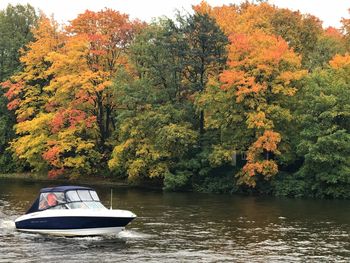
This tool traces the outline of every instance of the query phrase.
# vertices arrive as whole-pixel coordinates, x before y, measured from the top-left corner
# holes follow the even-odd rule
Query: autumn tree
[[[128,15],[109,9],[105,9],[98,12],[87,11],[79,16],[71,22],[71,26],[67,29],[71,34],[83,36],[86,39],[88,51],[85,55],[85,68],[90,74],[84,81],[89,80],[91,88],[87,92],[94,104],[93,114],[96,118],[97,124],[99,128],[99,146],[101,152],[108,151],[108,146],[106,143],[115,127],[112,115],[116,107],[111,88],[112,79],[119,69],[127,66],[127,49],[137,32],[143,27],[142,23],[135,21],[130,21]]]
[[[242,139],[240,143],[249,142],[247,149],[247,162],[239,173],[240,181],[254,186],[259,175],[267,178],[277,173],[278,169],[275,157],[280,154],[279,147],[281,140],[281,130],[284,122],[291,118],[291,112],[284,106],[288,96],[293,96],[296,91],[295,81],[301,78],[304,73],[300,69],[300,58],[289,48],[287,43],[281,38],[256,32],[249,35],[239,34],[231,35],[230,40],[228,67],[221,75],[220,79],[222,83],[221,88],[225,102],[233,105],[231,113],[227,112],[229,119],[222,120],[226,123],[219,124],[220,120],[214,120],[220,114],[212,115],[212,122],[220,125],[243,125],[247,135],[251,129],[253,137],[247,140]],[[232,145],[233,149],[240,149],[240,145]],[[215,110],[220,112],[219,107]]]
[[[24,65],[24,70],[4,84],[8,89],[7,96],[10,101],[8,107],[16,113],[18,124],[16,129],[19,136],[12,144],[12,148],[20,158],[28,161],[35,170],[50,170],[49,176],[55,176],[69,173],[72,177],[84,173],[95,173],[97,167],[101,167],[108,157],[101,155],[108,151],[108,147],[105,143],[112,130],[112,113],[115,106],[112,98],[113,94],[110,89],[111,80],[118,69],[126,66],[126,48],[132,39],[135,32],[141,25],[137,22],[133,24],[129,21],[127,16],[115,11],[107,9],[96,13],[87,11],[74,20],[66,33],[58,30],[57,24],[44,17],[40,21],[39,28],[34,32],[35,40],[26,47],[28,51],[24,51],[21,61]],[[101,165],[92,167],[93,162]]]
[[[212,7],[205,2],[193,7],[199,12],[208,14],[214,18],[225,33],[228,35],[235,33],[245,33],[249,34],[257,31],[282,37],[295,52],[301,55],[303,67],[311,71],[319,67],[327,66],[328,61],[337,53],[344,53],[345,44],[344,38],[341,34],[336,37],[336,30],[322,29],[322,21],[316,17],[309,14],[303,14],[297,11],[277,7],[265,2],[261,3],[255,3],[246,1],[239,5],[233,5]],[[346,19],[344,19],[344,30],[346,33]]]
[[[18,123],[15,127],[16,133],[19,136],[11,142],[11,148],[16,154],[18,158],[26,161],[37,171],[46,169],[46,165],[42,155],[47,147],[48,135],[48,125],[50,121],[50,116],[45,113],[45,106],[50,95],[45,89],[52,79],[54,74],[48,72],[51,64],[47,57],[50,52],[57,50],[62,42],[61,36],[58,32],[58,25],[43,15],[38,22],[38,27],[33,30],[34,41],[30,42],[22,52],[20,60],[23,66],[23,70],[16,74],[3,84],[7,91],[5,95],[9,101],[7,108],[15,112],[16,118]]]
[[[82,36],[73,36],[66,39],[65,44],[57,50],[49,54],[47,58],[51,65],[49,71],[55,76],[44,90],[53,95],[47,100],[45,107],[46,112],[51,115],[51,119],[49,129],[48,149],[43,153],[43,157],[50,166],[50,175],[55,176],[69,172],[70,177],[81,175],[83,173],[88,173],[93,174],[97,172],[98,165],[92,165],[101,160],[101,155],[98,150],[96,142],[98,138],[98,129],[94,112],[93,100],[89,95],[89,91],[94,89],[89,79],[94,76],[87,66],[87,59],[89,50],[87,49],[88,41]]]

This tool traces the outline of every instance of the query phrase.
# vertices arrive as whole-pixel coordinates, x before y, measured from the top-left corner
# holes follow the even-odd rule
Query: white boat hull
[[[62,229],[58,230],[52,229],[17,229],[18,231],[30,233],[36,233],[49,235],[60,236],[70,237],[77,236],[89,236],[110,235],[116,235],[125,229],[125,227],[107,227],[105,228],[101,228],[79,229]]]
[[[105,209],[99,210],[79,209],[65,210],[49,210],[24,215],[16,219],[15,223],[18,231],[63,236],[87,236],[106,235],[117,234],[123,230],[128,223],[134,219],[136,215],[129,211],[123,210],[109,210]]]

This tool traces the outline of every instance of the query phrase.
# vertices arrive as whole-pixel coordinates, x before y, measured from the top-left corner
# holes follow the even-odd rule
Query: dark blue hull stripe
[[[73,229],[97,228],[118,227],[122,227],[126,226],[126,225],[135,218],[130,218],[118,217],[120,218],[112,217],[74,217],[52,217],[34,218],[16,222],[16,228],[21,229]]]

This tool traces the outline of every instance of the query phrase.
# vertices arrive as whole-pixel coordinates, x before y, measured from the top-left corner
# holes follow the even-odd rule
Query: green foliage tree
[[[7,99],[3,95],[1,90],[0,93],[0,171],[5,173],[10,172],[15,170],[17,165],[13,161],[11,152],[7,149],[9,145],[8,144],[15,136],[14,132],[12,128],[15,123],[15,119],[14,115],[9,112],[7,108],[7,103],[8,103]]]
[[[20,53],[20,49],[24,48],[27,43],[33,40],[33,35],[31,30],[36,26],[38,17],[33,7],[29,5],[15,5],[17,6],[8,5],[5,9],[0,11],[0,83],[6,80],[21,69],[21,64],[19,59]],[[12,159],[11,152],[7,150],[9,141],[10,141],[16,136],[12,128],[15,123],[15,117],[13,113],[7,109],[7,104],[8,102],[4,95],[4,90],[0,88],[0,172],[7,172],[14,171],[19,165]]]
[[[17,6],[8,5],[6,9],[0,11],[0,77],[0,81],[3,81],[7,79],[15,72],[21,70],[21,65],[19,60],[20,54],[19,50],[25,46],[29,42],[33,40],[33,35],[31,30],[36,26],[38,18],[34,8],[28,4],[26,5],[15,5]]]
[[[154,178],[152,179],[168,177],[172,178],[185,168],[179,166],[189,155],[197,143],[197,134],[191,122],[194,115],[193,105],[187,100],[183,93],[182,74],[184,66],[183,59],[179,54],[180,50],[176,44],[179,36],[177,31],[173,31],[172,20],[162,20],[150,26],[138,36],[132,46],[130,56],[135,69],[130,72],[120,72],[115,81],[115,89],[117,103],[120,107],[116,115],[117,131],[116,136],[117,144],[113,151],[109,166],[116,174],[128,176],[129,180],[134,181],[141,179]],[[187,177],[181,186],[188,184]]]
[[[228,45],[228,40],[227,38],[216,23],[214,19],[207,14],[195,13],[194,15],[183,18],[179,17],[180,25],[178,29],[182,34],[183,45],[188,47],[183,50],[185,68],[183,74],[187,91],[185,91],[190,96],[195,97],[201,94],[206,88],[210,78],[217,79],[217,77],[223,70],[225,66],[227,58],[226,46]],[[199,130],[200,134],[204,134],[204,110],[199,108]]]
[[[156,160],[155,164],[148,163],[145,155],[142,159],[136,159],[138,165],[143,160],[142,173],[137,173],[138,176],[157,175],[165,178],[165,187],[175,189],[181,188],[186,185],[198,169],[198,162],[195,158],[199,151],[195,149],[195,145],[199,146],[203,140],[197,133],[204,135],[204,111],[194,102],[200,93],[204,91],[210,78],[217,78],[219,72],[223,70],[226,59],[225,47],[227,43],[227,39],[213,19],[207,15],[197,14],[190,16],[178,16],[176,23],[168,19],[162,20],[151,26],[137,38],[131,49],[131,57],[134,63],[139,79],[136,89],[139,93],[121,90],[122,85],[118,84],[116,92],[125,95],[119,105],[125,105],[129,116],[121,122],[121,131],[127,130],[127,134],[145,135],[145,127],[154,127],[151,133],[147,132],[148,136],[139,141],[143,143],[146,148],[153,149],[163,149]],[[130,145],[129,137],[123,134],[120,138],[123,143],[118,145],[114,150],[110,164],[111,169],[119,168],[118,163],[123,163],[119,157],[120,149],[125,149],[123,145]],[[139,155],[134,151],[128,151],[129,155],[128,159],[134,159]],[[163,168],[163,172],[154,172],[152,167],[156,164]],[[134,123],[133,129],[139,129],[139,132],[132,132],[124,127],[129,127],[129,123]],[[160,120],[155,123],[155,118],[150,116],[156,116]],[[130,178],[134,177],[132,173],[128,172]],[[147,114],[143,110],[147,108]],[[131,100],[135,103],[130,105]]]
[[[315,53],[319,54],[318,45],[319,38],[323,34],[322,23],[319,19],[311,15],[303,15],[299,12],[294,12],[288,9],[276,9],[274,13],[271,18],[271,25],[273,29],[273,34],[279,35],[288,42],[289,46],[293,48],[297,53],[301,54],[302,58],[302,62],[303,66],[309,69],[312,69],[318,66],[321,66],[324,60],[315,60]],[[330,56],[326,62],[331,58]]]
[[[350,178],[349,174],[350,168],[350,97],[350,62],[339,65],[334,58],[332,68],[314,72],[306,81],[304,87],[299,95],[299,113],[301,117],[302,130],[300,134],[301,138],[298,148],[298,152],[306,159],[298,173],[309,185],[308,193],[318,197],[347,198],[350,196]]]

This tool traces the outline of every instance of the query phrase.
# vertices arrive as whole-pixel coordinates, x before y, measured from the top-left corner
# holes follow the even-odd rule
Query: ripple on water
[[[126,207],[140,216],[128,226],[126,230],[116,235],[100,237],[54,237],[15,231],[14,219],[30,205],[23,200],[22,192],[29,190],[36,193],[37,189],[30,186],[15,185],[16,195],[7,190],[9,185],[0,184],[0,263],[7,262],[97,262],[225,262],[349,262],[350,254],[349,236],[350,226],[346,219],[350,217],[348,203],[334,203],[325,214],[323,205],[318,209],[313,208],[318,202],[300,202],[288,201],[292,206],[285,205],[278,200],[251,202],[249,198],[240,199],[224,196],[212,196],[201,200],[200,196],[189,194],[177,194],[168,199],[166,193],[148,193],[133,191],[118,196],[125,201]]]
[[[151,226],[171,226],[171,225],[170,223],[160,222],[148,222],[144,223],[144,225]]]

